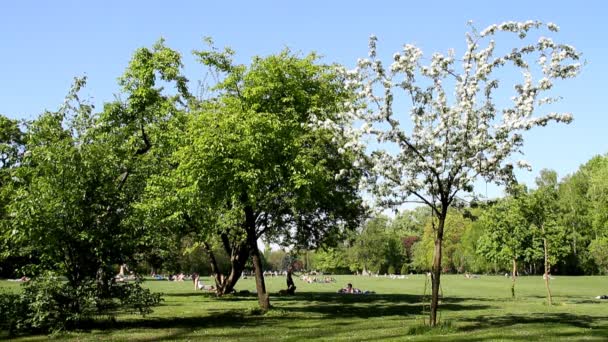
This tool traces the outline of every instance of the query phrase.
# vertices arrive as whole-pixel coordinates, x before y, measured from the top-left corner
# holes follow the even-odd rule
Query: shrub
[[[152,312],[152,307],[160,303],[162,299],[160,293],[153,293],[148,289],[143,288],[140,281],[129,283],[110,283],[104,288],[94,281],[90,280],[81,282],[77,287],[50,274],[48,274],[24,283],[22,294],[0,294],[0,325],[10,333],[29,332],[54,332],[76,328],[88,322],[92,322],[97,316],[112,317],[123,312],[146,315]]]

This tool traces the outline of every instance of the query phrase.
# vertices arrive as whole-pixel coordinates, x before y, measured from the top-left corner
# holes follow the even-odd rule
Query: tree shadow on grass
[[[175,340],[189,336],[195,331],[200,329],[251,328],[261,325],[286,325],[287,321],[296,319],[322,323],[323,331],[311,332],[308,327],[298,333],[303,336],[311,334],[324,338],[328,338],[335,333],[337,326],[333,328],[334,324],[342,327],[356,323],[342,320],[346,318],[376,318],[380,317],[418,315],[423,314],[422,301],[428,302],[428,296],[401,294],[384,294],[352,295],[332,293],[304,292],[292,296],[272,297],[271,302],[275,304],[275,309],[264,315],[259,313],[255,308],[257,296],[253,294],[239,294],[216,298],[213,293],[192,293],[183,294],[177,293],[165,295],[171,297],[191,297],[195,298],[208,297],[213,301],[248,301],[252,304],[251,308],[224,309],[220,306],[204,310],[204,314],[187,317],[152,317],[112,320],[96,320],[80,327],[76,332],[87,333],[91,332],[96,336],[109,339],[114,332],[122,330],[137,330],[150,331],[153,337],[142,336],[134,337],[130,340],[146,341],[157,340]],[[467,298],[448,298],[443,300],[440,308],[445,311],[478,310],[489,308],[492,306],[460,303]],[[165,302],[161,306],[181,306],[181,303]]]
[[[420,315],[424,313],[424,306],[428,311],[428,296],[405,294],[339,294],[333,293],[303,292],[292,296],[288,296],[272,298],[273,302],[279,304],[293,302],[287,305],[286,311],[308,313],[315,313],[320,314],[327,319],[350,317],[365,318],[392,316]],[[492,306],[476,304],[461,304],[469,298],[442,298],[440,305],[440,310],[450,311],[479,310],[492,308]]]
[[[460,328],[461,331],[466,331],[490,328],[497,328],[506,327],[518,324],[561,324],[586,329],[592,329],[597,324],[607,322],[608,316],[600,317],[601,316],[578,315],[567,313],[531,313],[523,315],[512,315],[507,314],[498,316],[492,316],[486,315],[460,319],[458,321],[470,323],[465,326]],[[604,327],[608,329],[608,325]]]
[[[457,329],[461,332],[472,332],[486,329],[499,330],[516,325],[523,326],[524,330],[526,325],[540,325],[546,329],[538,334],[541,335],[554,332],[556,338],[576,337],[581,334],[565,331],[560,331],[559,327],[573,327],[581,329],[587,335],[604,339],[608,339],[608,316],[600,316],[578,315],[567,313],[532,313],[523,315],[506,315],[494,316],[486,315],[459,319],[460,322],[467,323]],[[531,336],[509,336],[509,339],[530,340]],[[539,330],[535,327],[534,330]]]

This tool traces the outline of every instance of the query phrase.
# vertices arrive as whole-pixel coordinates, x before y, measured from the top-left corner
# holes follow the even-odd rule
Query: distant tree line
[[[545,273],[545,257],[551,274],[574,275],[608,274],[608,155],[594,157],[575,172],[558,181],[557,173],[550,170],[542,170],[537,178],[535,188],[514,185],[506,191],[505,197],[489,200],[461,201],[447,218],[442,267],[444,272],[453,273],[467,272],[489,274],[512,273],[515,260],[518,275],[541,274]],[[381,216],[370,219],[336,247],[314,252],[310,268],[327,272],[350,273],[368,271],[372,273],[394,273],[399,274],[428,272],[432,264],[433,250],[432,214],[425,206],[414,209],[402,211],[393,217]],[[545,239],[547,243],[547,257],[544,250]]]

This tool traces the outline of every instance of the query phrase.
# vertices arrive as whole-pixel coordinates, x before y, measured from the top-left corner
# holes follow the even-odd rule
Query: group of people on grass
[[[150,275],[156,280],[180,281],[183,281],[192,279],[192,275],[187,275],[183,273],[175,274],[164,275],[153,273]]]
[[[323,277],[319,277],[307,275],[303,275],[299,278],[303,281],[310,284],[313,283],[332,283],[336,281],[335,278],[327,276]]]

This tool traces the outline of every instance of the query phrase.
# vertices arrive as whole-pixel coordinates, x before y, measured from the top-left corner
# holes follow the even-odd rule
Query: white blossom
[[[519,160],[517,163],[518,167],[525,169],[529,171],[532,171],[532,167],[527,161],[523,160]]]
[[[463,55],[457,58],[452,48],[446,54],[435,53],[428,59],[422,59],[423,51],[411,43],[404,45],[402,50],[394,53],[387,70],[377,55],[377,37],[371,36],[369,58],[357,60],[357,75],[348,74],[349,86],[358,91],[358,102],[366,106],[351,106],[351,116],[363,121],[359,128],[347,133],[353,140],[358,139],[359,144],[346,144],[338,153],[353,149],[368,152],[371,174],[366,183],[381,203],[393,205],[408,198],[421,196],[431,203],[436,203],[438,196],[451,196],[461,191],[468,191],[478,175],[499,184],[513,181],[513,165],[509,160],[513,155],[521,152],[524,141],[522,132],[553,122],[570,123],[573,115],[566,113],[538,113],[538,105],[556,102],[560,98],[542,96],[554,87],[554,79],[575,77],[580,71],[579,54],[573,46],[556,43],[551,37],[538,37],[536,44],[520,46],[496,57],[497,43],[489,37],[500,31],[524,38],[541,28],[541,22],[531,20],[523,22],[510,21],[489,26],[479,33],[474,30],[466,36],[467,45]],[[494,92],[501,84],[496,70],[510,68],[514,75],[522,75],[521,81],[514,84],[511,104],[501,108]],[[403,108],[404,101],[395,102],[404,93],[410,108]],[[550,22],[546,27],[551,32],[557,32],[559,28]],[[524,161],[518,161],[517,167],[529,169],[530,165]],[[403,122],[402,108],[411,122]],[[357,160],[355,167],[362,165]],[[335,126],[334,122],[325,126]]]
[[[557,32],[559,31],[559,26],[558,26],[555,24],[551,22],[550,21],[547,25],[547,26],[550,31]]]

